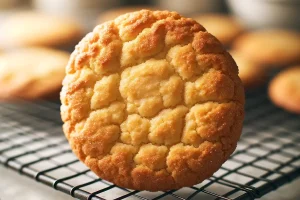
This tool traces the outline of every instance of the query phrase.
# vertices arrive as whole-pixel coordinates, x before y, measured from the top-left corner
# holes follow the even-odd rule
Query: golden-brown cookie
[[[66,70],[68,74],[64,80],[61,95],[61,115],[64,122],[64,132],[75,154],[93,171],[100,177],[114,183],[119,186],[133,189],[155,191],[173,189],[196,184],[211,176],[228,158],[235,148],[241,133],[244,111],[244,92],[242,84],[238,76],[238,69],[233,59],[224,49],[220,42],[193,19],[185,18],[174,12],[142,10],[124,15],[98,26],[81,41],[72,54]]]
[[[295,32],[290,31],[278,30],[263,30],[259,31],[253,32],[245,34],[238,38],[234,44],[234,48],[238,51],[246,55],[252,60],[258,63],[265,65],[278,66],[282,66],[299,61],[300,61],[300,34]]]
[[[269,88],[269,95],[272,101],[277,105],[289,111],[300,114],[300,65],[293,67],[285,70],[279,73],[271,82]]]
[[[236,51],[230,51],[230,53],[237,64],[237,65],[239,69],[239,76],[241,79],[243,83],[246,88],[253,88],[259,86],[265,82],[266,80],[266,71],[265,67],[261,66],[261,65],[256,63],[247,57],[247,56]]]
[[[34,46],[40,46],[63,47],[68,47],[77,43],[82,35],[81,26],[77,22],[70,19],[42,14],[33,12],[24,12],[20,13],[14,14],[6,19],[0,26],[1,33],[0,36],[0,47],[7,48],[23,47]]]
[[[32,100],[40,98],[53,96],[55,92],[58,93],[65,75],[65,67],[67,64],[69,57],[69,53],[51,49],[34,47],[36,48],[24,48],[1,54],[0,57],[0,99],[2,100],[19,98]]]
[[[241,24],[233,17],[228,15],[222,14],[207,14],[203,15],[200,15],[193,17],[194,19],[206,28],[206,30],[216,37],[225,45],[229,45],[237,36],[243,32],[243,28]]]
[[[144,9],[151,10],[157,10],[157,8],[156,7],[144,6],[127,6],[125,7],[121,7],[112,9],[102,12],[99,16],[97,21],[99,24],[102,23],[112,20],[113,20],[119,16],[126,13],[137,11]]]

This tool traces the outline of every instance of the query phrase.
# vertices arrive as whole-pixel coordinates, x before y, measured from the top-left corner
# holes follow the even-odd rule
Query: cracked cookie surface
[[[168,190],[196,184],[211,176],[228,158],[235,148],[241,132],[244,115],[244,92],[242,84],[238,76],[238,69],[233,59],[223,48],[219,41],[194,20],[185,18],[174,12],[142,10],[124,15],[98,26],[79,43],[72,54],[66,70],[67,75],[63,83],[63,88],[61,94],[61,115],[64,122],[63,128],[75,155],[100,177],[123,187],[140,190],[156,191],[161,190]]]

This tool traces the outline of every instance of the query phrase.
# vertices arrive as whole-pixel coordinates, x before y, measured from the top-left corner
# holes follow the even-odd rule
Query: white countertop
[[[16,172],[12,170],[6,168],[1,165],[0,168],[0,199],[3,200],[59,200],[72,200],[73,198],[68,195],[58,191],[56,191],[52,188],[37,182],[36,181],[25,176],[21,176]]]

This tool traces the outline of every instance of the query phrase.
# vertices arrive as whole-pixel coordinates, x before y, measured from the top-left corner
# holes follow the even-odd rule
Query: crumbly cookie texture
[[[291,112],[298,113],[300,114],[300,78],[299,80],[300,74],[300,65],[299,65],[287,69],[279,73],[271,82],[269,88],[269,94],[273,102],[280,107],[281,107]]]
[[[223,48],[219,41],[194,20],[182,17],[175,12],[142,10],[124,15],[98,26],[79,43],[72,55],[66,70],[67,75],[63,83],[63,88],[61,94],[61,115],[64,122],[63,129],[75,154],[100,177],[123,187],[140,190],[156,191],[173,189],[196,184],[211,176],[228,158],[235,148],[241,132],[244,115],[244,92],[242,84],[238,76],[238,69],[233,59]]]

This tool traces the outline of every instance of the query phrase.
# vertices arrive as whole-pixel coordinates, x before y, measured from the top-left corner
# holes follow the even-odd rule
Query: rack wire
[[[300,174],[300,117],[286,112],[272,105],[267,98],[265,90],[253,92],[247,95],[246,115],[242,137],[235,152],[212,177],[197,185],[176,190],[172,190],[165,192],[158,192],[136,191],[118,187],[109,182],[100,179],[75,157],[62,133],[59,112],[59,104],[44,101],[32,103],[23,101],[12,103],[0,103],[0,164],[10,168],[37,181],[50,186],[57,190],[64,192],[78,199],[98,200],[103,199],[140,199],[144,200],[151,199],[219,199],[253,199],[258,198],[297,178]]]

